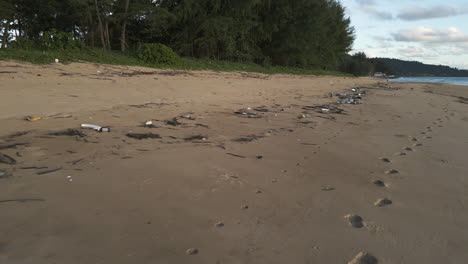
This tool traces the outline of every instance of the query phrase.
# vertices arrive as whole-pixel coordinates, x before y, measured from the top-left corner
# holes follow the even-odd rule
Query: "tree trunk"
[[[20,19],[18,19],[18,33],[19,37],[22,37],[22,24]]]
[[[126,39],[126,32],[127,20],[128,12],[130,1],[131,0],[126,0],[125,4],[125,8],[124,19],[122,24],[121,39],[121,51],[123,52],[125,51],[127,46]]]
[[[8,39],[9,35],[9,31],[10,21],[7,20],[5,24],[4,29],[3,35],[1,48],[6,48],[7,46]]]
[[[104,34],[104,30],[100,14],[98,5],[97,0],[95,0],[96,13],[98,21],[99,28],[101,40],[102,48],[105,49],[106,49],[106,43]]]
[[[109,31],[109,24],[107,20],[105,22],[105,36],[107,48],[109,50],[111,50],[110,36]]]
[[[93,48],[95,47],[95,34],[94,23],[91,12],[89,14],[89,18],[88,37],[88,41],[89,45]]]

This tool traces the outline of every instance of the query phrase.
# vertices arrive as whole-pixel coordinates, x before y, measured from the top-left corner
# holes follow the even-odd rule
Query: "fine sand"
[[[431,84],[402,84],[367,78],[350,78],[205,72],[188,72],[90,64],[57,64],[42,66],[0,61],[0,264],[181,263],[225,264],[263,263],[268,264],[299,263],[309,264],[359,263],[458,264],[468,263],[468,87]],[[335,104],[322,111],[321,105],[339,102],[335,93],[352,93],[351,88],[359,88],[355,93],[362,93],[362,104]],[[79,127],[84,123],[109,126],[112,132],[99,132]],[[41,121],[25,121],[25,116],[41,116]],[[128,136],[141,136],[146,134],[153,138],[139,140]],[[151,120],[154,127],[143,127],[144,122]]]

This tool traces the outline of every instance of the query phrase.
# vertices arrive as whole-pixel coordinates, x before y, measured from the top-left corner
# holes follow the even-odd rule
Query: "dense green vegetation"
[[[51,50],[64,49],[80,49],[84,47],[136,52],[146,43],[161,43],[171,48],[182,57],[202,58],[265,65],[296,67],[312,69],[336,69],[338,64],[351,48],[354,38],[354,34],[349,18],[345,18],[343,6],[335,0],[149,0],[0,0],[0,27],[2,46],[11,48]]]
[[[276,66],[263,66],[252,63],[243,63],[217,60],[207,59],[200,59],[185,57],[181,58],[179,64],[175,65],[145,63],[128,53],[122,53],[118,51],[108,51],[96,48],[90,49],[73,51],[65,50],[50,50],[44,51],[35,49],[31,50],[19,49],[0,49],[0,60],[16,60],[29,62],[37,64],[47,64],[53,62],[57,57],[62,62],[69,62],[73,61],[120,65],[141,66],[166,69],[191,70],[237,71],[262,73],[267,74],[281,74],[312,75],[323,75],[346,76],[351,76],[341,72],[327,71],[319,69],[312,69],[292,67]]]

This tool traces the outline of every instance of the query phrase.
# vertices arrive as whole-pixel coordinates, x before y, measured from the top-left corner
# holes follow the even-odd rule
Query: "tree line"
[[[33,41],[37,46],[46,33],[52,37],[59,32],[65,33],[89,47],[124,51],[137,49],[142,43],[161,43],[170,47],[180,55],[185,56],[244,62],[253,62],[261,64],[335,69],[352,47],[354,39],[354,31],[342,5],[337,0],[0,0],[0,35],[3,49],[18,40]]]
[[[387,58],[367,58],[364,52],[359,52],[352,55],[346,55],[343,59],[339,66],[340,71],[349,73],[358,76],[371,76],[378,72],[384,73],[387,75],[392,75],[406,77],[422,77],[426,76],[457,77],[468,77],[468,71],[441,65],[432,65],[414,61],[409,61]]]
[[[408,61],[396,59],[384,58],[374,58],[370,60],[384,64],[390,71],[399,76],[412,77],[430,77],[434,76],[445,77],[468,77],[468,70],[459,69],[450,67],[449,66],[425,64],[420,62],[414,61]]]

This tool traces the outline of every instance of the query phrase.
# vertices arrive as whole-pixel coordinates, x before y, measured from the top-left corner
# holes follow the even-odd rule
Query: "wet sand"
[[[0,263],[77,263],[378,263],[468,263],[468,167],[466,161],[468,150],[468,87],[446,85],[388,83],[378,79],[205,72],[187,72],[91,64],[57,64],[42,66],[1,61],[0,66],[0,190]],[[362,94],[362,104],[333,104],[340,100],[335,94],[351,94],[354,87]],[[111,133],[79,128],[82,123],[110,126]],[[154,138],[138,140],[127,135],[152,133]],[[344,112],[321,111],[323,104],[331,104]],[[23,119],[33,115],[42,116],[41,120],[30,122]],[[144,122],[151,120],[154,128],[143,127]]]

